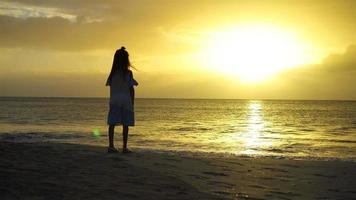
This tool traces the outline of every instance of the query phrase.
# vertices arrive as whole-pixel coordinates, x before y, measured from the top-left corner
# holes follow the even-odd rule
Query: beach
[[[229,200],[356,200],[356,0],[196,0],[192,1],[170,0],[131,1],[113,0],[0,0],[0,200]]]
[[[0,168],[0,189],[1,199],[356,199],[356,163],[348,161],[338,161],[296,160],[286,159],[238,156],[224,156],[217,154],[183,153],[157,152],[134,149],[134,153],[128,154],[108,154],[104,146],[52,142],[26,143],[7,142],[1,141],[0,146],[1,163]]]

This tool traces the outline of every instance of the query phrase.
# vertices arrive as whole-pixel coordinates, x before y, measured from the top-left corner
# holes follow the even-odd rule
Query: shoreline
[[[216,152],[212,151],[192,151],[184,150],[168,149],[146,148],[137,145],[131,141],[129,146],[133,148],[140,153],[167,154],[186,156],[195,156],[203,158],[205,157],[210,158],[220,158],[222,157],[231,159],[234,158],[238,159],[241,158],[265,159],[288,160],[313,161],[329,161],[352,162],[356,163],[356,157],[330,157],[304,156],[284,155],[286,156],[277,155],[273,155],[273,153],[267,155],[257,154],[245,154],[233,153],[221,151]],[[31,132],[5,133],[0,133],[0,142],[25,143],[33,144],[40,143],[61,143],[77,145],[82,145],[106,147],[105,145],[107,141],[107,135],[101,135],[99,139],[92,136],[88,134],[72,134],[74,133],[69,134],[48,132],[43,132],[39,133],[35,131]],[[119,136],[119,140],[122,140],[121,136]],[[130,137],[137,136],[135,135],[130,135]],[[120,146],[120,143],[116,144]]]
[[[356,163],[345,161],[294,160],[269,158],[204,156],[196,154],[174,154],[143,151],[139,150],[131,154],[106,154],[106,147],[81,144],[57,143],[46,142],[42,143],[17,143],[0,141],[1,165],[0,169],[1,181],[0,187],[2,199],[33,198],[47,198],[58,199],[73,198],[102,199],[239,199],[316,199],[320,198],[333,199],[351,199],[356,197]]]
[[[355,102],[356,100],[356,99],[320,99],[314,98],[316,99],[290,98],[291,99],[283,98],[255,98],[251,99],[245,98],[194,98],[174,97],[137,97],[134,99],[139,100],[191,100],[218,100],[249,101],[307,101],[305,102],[312,101],[330,101],[351,102]],[[7,98],[16,98],[41,99],[39,98],[48,99],[97,99],[101,99],[108,100],[110,96],[97,96],[99,97],[91,96],[0,96],[0,98],[6,99]]]
[[[156,154],[166,154],[180,156],[185,156],[194,157],[196,156],[200,158],[208,158],[212,159],[216,158],[237,159],[265,159],[280,160],[284,160],[289,161],[287,160],[296,161],[310,161],[331,162],[348,162],[355,163],[356,165],[356,158],[345,158],[327,157],[323,157],[301,156],[287,156],[271,155],[249,154],[237,154],[226,152],[212,152],[196,151],[198,152],[186,151],[164,150],[146,149],[139,147],[134,147],[135,150],[141,153]]]

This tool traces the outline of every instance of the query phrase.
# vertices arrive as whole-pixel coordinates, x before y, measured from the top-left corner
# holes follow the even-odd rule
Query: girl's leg
[[[113,125],[109,125],[108,131],[109,139],[109,147],[110,147],[114,148],[114,144],[113,140],[114,134],[114,130],[115,126]]]
[[[128,134],[128,130],[129,130],[128,126],[123,125],[123,148],[124,150],[127,149]]]

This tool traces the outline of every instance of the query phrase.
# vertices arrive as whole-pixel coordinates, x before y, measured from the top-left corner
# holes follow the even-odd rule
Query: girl
[[[108,115],[108,121],[109,129],[108,127],[109,143],[108,152],[110,153],[119,152],[115,149],[113,140],[114,134],[114,129],[116,125],[123,125],[123,153],[128,153],[132,152],[127,148],[128,133],[129,129],[128,126],[134,126],[134,94],[134,86],[138,85],[137,81],[133,78],[133,74],[130,68],[132,67],[129,60],[129,55],[124,46],[119,49],[115,53],[111,71],[106,83],[107,86],[110,86],[110,109]]]

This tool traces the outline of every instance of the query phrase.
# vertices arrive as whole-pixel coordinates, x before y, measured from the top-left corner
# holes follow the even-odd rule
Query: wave
[[[17,142],[34,142],[55,141],[64,141],[69,140],[78,139],[86,137],[85,135],[75,133],[69,134],[71,133],[65,133],[45,132],[18,132],[16,133],[0,133],[0,140],[2,141]]]

